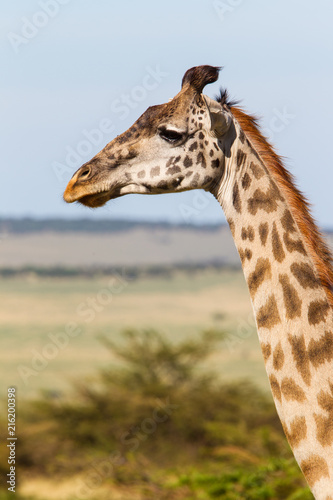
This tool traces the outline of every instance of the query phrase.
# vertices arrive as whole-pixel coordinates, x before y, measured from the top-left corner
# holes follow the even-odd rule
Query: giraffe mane
[[[304,239],[305,244],[317,270],[319,279],[327,294],[330,305],[333,307],[333,256],[318,227],[310,211],[310,205],[305,197],[296,186],[293,175],[286,169],[281,158],[276,152],[273,147],[263,135],[260,130],[257,118],[244,112],[240,107],[236,106],[234,102],[230,102],[226,91],[221,92],[220,102],[228,107],[240,126],[253,147],[263,161],[266,167],[271,173],[274,180],[287,200],[296,223]]]

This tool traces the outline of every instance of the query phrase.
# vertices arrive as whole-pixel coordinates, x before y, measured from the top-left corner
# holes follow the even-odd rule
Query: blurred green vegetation
[[[10,218],[0,217],[0,231],[5,234],[20,234],[42,232],[48,231],[65,233],[70,232],[112,233],[130,230],[134,228],[165,229],[175,228],[178,229],[189,229],[198,228],[202,231],[210,232],[218,230],[221,226],[220,224],[198,224],[194,225],[189,223],[175,223],[163,221],[158,222],[150,221],[142,221],[118,219],[91,219],[87,218],[73,219],[48,218],[44,219],[37,219],[29,217],[17,218],[8,217]]]
[[[196,340],[171,343],[154,330],[137,331],[129,330],[124,332],[124,343],[116,344],[104,336],[100,339],[111,353],[122,360],[121,367],[103,370],[93,377],[76,382],[70,395],[63,396],[48,390],[37,400],[22,404],[18,416],[19,441],[18,454],[19,481],[34,477],[56,478],[59,483],[71,477],[79,477],[83,498],[104,499],[98,488],[108,488],[107,498],[113,498],[112,492],[117,489],[117,498],[188,500],[192,499],[259,500],[309,500],[313,498],[293,457],[282,431],[272,399],[248,382],[224,383],[212,373],[203,373],[197,366],[218,348],[224,333],[216,331],[206,331]],[[6,456],[1,456],[1,472],[7,474]],[[0,500],[9,498],[3,490]],[[18,495],[17,499],[28,500],[28,497]],[[79,498],[74,495],[63,498]]]
[[[35,276],[41,278],[76,278],[80,277],[92,279],[91,278],[112,276],[116,274],[122,275],[124,272],[124,266],[115,266],[111,267],[103,266],[96,266],[72,267],[60,265],[56,266],[47,266],[25,265],[27,266],[4,267],[0,267],[0,277],[4,279],[19,277]],[[126,279],[135,280],[144,277],[160,277],[169,278],[177,272],[189,273],[192,275],[196,272],[201,272],[205,270],[213,270],[220,271],[225,269],[232,270],[239,270],[239,265],[230,265],[226,266],[223,262],[215,261],[201,263],[174,263],[169,265],[159,264],[154,265],[126,266]]]

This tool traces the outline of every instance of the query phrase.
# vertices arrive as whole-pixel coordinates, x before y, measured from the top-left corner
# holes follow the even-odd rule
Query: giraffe
[[[75,172],[64,193],[64,200],[69,203],[77,201],[88,207],[100,207],[109,200],[131,193],[154,194],[186,191],[199,188],[211,192],[223,209],[236,245],[251,298],[266,370],[279,417],[295,457],[316,499],[333,500],[333,280],[332,257],[309,211],[308,203],[295,186],[291,175],[285,168],[279,156],[261,133],[256,118],[245,113],[236,103],[230,102],[224,90],[215,101],[202,93],[205,86],[217,80],[220,68],[211,66],[198,66],[188,70],[184,75],[180,92],[167,103],[148,108],[128,130],[111,141],[94,157]]]

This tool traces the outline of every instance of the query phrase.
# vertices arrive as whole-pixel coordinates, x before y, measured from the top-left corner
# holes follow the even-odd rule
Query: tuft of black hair
[[[222,88],[220,90],[220,95],[219,93],[216,97],[215,95],[215,100],[221,104],[222,106],[224,105],[230,108],[239,104],[240,102],[239,100],[231,99],[227,90],[228,89]]]

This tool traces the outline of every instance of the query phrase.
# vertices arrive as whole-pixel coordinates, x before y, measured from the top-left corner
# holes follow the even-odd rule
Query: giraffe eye
[[[158,130],[158,132],[161,138],[171,143],[175,143],[180,141],[184,138],[184,134],[175,130],[167,129],[163,127]]]

